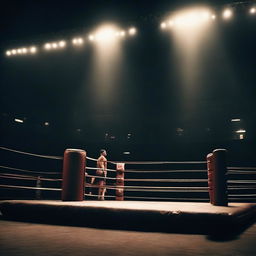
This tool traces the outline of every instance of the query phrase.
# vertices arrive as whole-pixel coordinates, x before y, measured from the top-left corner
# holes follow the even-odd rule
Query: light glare
[[[21,119],[15,118],[14,121],[18,123],[22,123],[25,122]]]
[[[76,45],[80,45],[84,43],[82,42],[84,42],[82,38],[74,38],[72,41],[73,44]]]
[[[251,7],[253,8],[250,8],[250,14],[255,14],[256,12],[256,8],[255,7]]]
[[[50,48],[51,50],[51,44],[50,43],[46,43],[45,45],[45,49],[49,50]]]
[[[136,30],[135,28],[130,28],[129,31],[130,36],[131,35],[135,35],[137,31]]]
[[[121,31],[120,34],[120,36],[124,37],[126,34],[126,32],[125,31]]]
[[[33,54],[36,53],[37,50],[36,47],[35,48],[34,46],[30,48],[30,52]]]
[[[169,21],[163,22],[161,23],[161,27],[162,29],[166,29],[168,27],[183,28],[200,27],[204,25],[210,21],[211,19],[215,19],[215,15],[212,14],[211,11],[203,7],[199,7],[190,9],[180,11],[173,15]]]
[[[225,9],[223,12],[223,17],[224,19],[228,19],[232,17],[233,13],[231,9]]]
[[[94,40],[94,35],[89,35],[89,40],[92,41]]]
[[[236,133],[246,133],[246,130],[242,129],[238,130],[237,129]]]
[[[161,25],[161,29],[165,29],[167,26],[165,22],[162,22]]]
[[[66,46],[66,42],[64,41],[60,41],[59,44],[60,47],[65,47]]]

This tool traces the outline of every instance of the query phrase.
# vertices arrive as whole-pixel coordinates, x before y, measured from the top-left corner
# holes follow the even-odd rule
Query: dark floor
[[[122,231],[81,227],[59,226],[55,225],[37,224],[0,220],[1,229],[0,236],[0,241],[1,255],[8,256],[17,256],[34,255],[39,256],[48,255],[46,256],[54,255],[59,256],[72,255],[77,256],[81,255],[85,256],[96,255],[120,255],[124,256],[153,255],[158,255],[162,256],[167,255],[208,255],[239,256],[245,255],[252,256],[256,255],[256,223],[235,239],[226,241],[216,241],[204,235],[174,234],[169,233],[126,231]]]

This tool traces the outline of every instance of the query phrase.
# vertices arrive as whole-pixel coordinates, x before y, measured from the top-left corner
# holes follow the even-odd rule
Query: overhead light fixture
[[[226,19],[230,19],[233,15],[233,11],[229,8],[228,8],[224,10],[222,14],[223,18]]]

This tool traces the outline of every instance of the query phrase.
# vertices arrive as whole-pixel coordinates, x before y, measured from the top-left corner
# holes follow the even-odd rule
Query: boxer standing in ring
[[[101,177],[99,178],[92,178],[91,183],[92,185],[94,182],[99,185],[98,194],[98,200],[104,200],[104,198],[106,190],[105,186],[106,184],[106,179],[105,179],[107,175],[107,160],[106,158],[107,154],[106,150],[102,149],[101,148],[99,157],[97,160],[97,168],[96,175]]]

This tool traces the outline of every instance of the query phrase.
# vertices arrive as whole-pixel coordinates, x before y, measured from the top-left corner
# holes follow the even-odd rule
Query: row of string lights
[[[205,8],[194,8],[179,12],[178,13],[173,15],[167,19],[162,22],[160,26],[163,30],[170,28],[175,28],[190,27],[204,24],[206,22],[213,21],[217,19],[217,18],[227,20],[231,20],[235,13],[235,9],[230,7],[231,8],[225,8],[218,17],[216,13],[215,13],[209,9]],[[251,16],[256,15],[256,6],[254,6],[249,8],[248,12]]]
[[[87,42],[94,42],[105,43],[110,40],[117,39],[123,39],[129,36],[133,36],[137,33],[137,29],[134,26],[126,30],[121,30],[114,26],[106,27],[105,25],[104,29],[99,29],[94,32],[86,37],[76,37],[69,41],[63,40],[45,43],[42,47],[34,46],[26,47],[22,47],[14,49],[10,49],[5,52],[5,55],[9,57],[11,56],[24,55],[34,55],[42,49],[46,51],[57,50],[65,48],[70,42],[74,46],[83,46]],[[189,9],[188,10],[179,12],[169,17],[165,20],[161,22],[160,27],[161,29],[165,30],[169,28],[180,28],[196,26],[204,24],[207,22],[217,20],[215,19],[220,18],[226,20],[230,20],[234,16],[235,12],[235,8],[230,7],[223,10],[220,15],[218,15],[209,9],[205,8],[205,7]],[[256,17],[256,5],[248,7],[248,14]],[[243,2],[238,2],[237,4],[245,3]]]
[[[73,46],[82,46],[87,42],[91,42],[106,43],[106,41],[108,41],[116,39],[122,39],[136,35],[137,31],[136,27],[132,27],[126,30],[118,30],[113,27],[114,26],[106,25],[102,30],[102,28],[89,35],[86,37],[76,37],[69,41],[65,40],[62,40],[50,42],[45,43],[42,47],[33,46],[27,47],[23,47],[14,49],[10,49],[5,52],[6,56],[28,55],[29,54],[33,55],[37,53],[40,49],[47,51],[64,49],[70,42]]]

